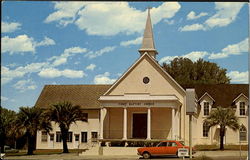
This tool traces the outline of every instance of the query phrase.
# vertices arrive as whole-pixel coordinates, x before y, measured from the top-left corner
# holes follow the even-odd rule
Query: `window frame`
[[[209,136],[209,131],[210,129],[207,123],[205,122],[204,121],[202,128],[202,135],[204,138],[208,138]]]
[[[203,115],[205,116],[209,116],[210,110],[210,106],[209,102],[203,102]]]
[[[92,131],[91,134],[91,138],[92,142],[97,142],[98,134],[98,132],[94,131]],[[94,135],[95,135],[95,136],[94,137]]]
[[[56,134],[56,142],[61,142],[62,140],[62,135],[60,131],[57,131]]]
[[[239,140],[240,142],[245,141],[247,141],[247,130],[245,126],[243,125],[242,125],[239,130]],[[243,138],[243,139],[242,140],[242,138]]]
[[[88,132],[85,131],[85,132],[81,132],[81,141],[82,143],[87,143],[88,140]],[[83,136],[86,133],[86,137],[85,136]],[[84,138],[86,138],[84,139]],[[86,140],[85,139],[86,139]],[[84,140],[85,140],[85,141]]]
[[[47,142],[48,140],[48,135],[46,131],[41,131],[41,142]]]
[[[241,116],[245,116],[246,114],[246,106],[245,108],[246,104],[245,102],[239,102],[239,115]],[[243,104],[245,105],[242,105]],[[244,108],[243,109],[243,107],[244,107]],[[243,115],[243,113],[244,113],[244,114]]]

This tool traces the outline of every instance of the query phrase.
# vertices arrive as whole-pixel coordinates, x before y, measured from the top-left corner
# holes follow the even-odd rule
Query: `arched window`
[[[244,125],[241,125],[241,126],[239,130],[239,135],[240,141],[246,141],[247,139],[247,131]]]
[[[208,137],[209,129],[209,127],[207,123],[205,121],[203,124],[203,137]]]

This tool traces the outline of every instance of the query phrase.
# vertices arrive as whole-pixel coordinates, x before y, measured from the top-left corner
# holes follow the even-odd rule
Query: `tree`
[[[223,140],[224,142],[225,131],[226,127],[228,127],[235,131],[239,129],[239,126],[238,119],[235,115],[235,112],[231,107],[227,108],[223,108],[219,106],[214,110],[211,111],[210,115],[206,118],[204,122],[210,127],[219,125],[220,127],[220,150],[222,150],[224,149],[224,145]]]
[[[37,131],[42,130],[46,130],[44,131],[48,132],[51,130],[52,130],[50,121],[47,118],[44,113],[42,109],[35,107],[20,107],[19,113],[17,114],[17,118],[15,122],[15,129],[17,133],[19,133],[20,136],[23,135],[27,136],[28,142],[28,150],[27,154],[30,155],[32,155],[34,150],[35,150],[36,138]]]
[[[13,133],[11,128],[12,128],[16,117],[16,113],[15,112],[4,108],[0,106],[0,142],[1,152],[4,152],[4,145],[5,145],[7,141],[5,140],[9,140],[12,139],[13,141],[13,138],[11,138]]]
[[[68,132],[72,123],[76,123],[76,121],[86,121],[86,117],[83,114],[83,112],[79,105],[73,105],[69,102],[58,102],[60,103],[53,104],[49,109],[47,112],[47,114],[50,120],[53,121],[59,125],[61,132],[63,143],[63,153],[69,153],[67,145]]]
[[[183,57],[179,58],[176,58],[170,62],[170,64],[163,63],[162,68],[166,71],[181,85],[188,86],[193,86],[197,84],[226,84],[230,82],[230,79],[226,74],[227,69],[221,68],[215,63],[214,63],[200,59],[195,62],[194,62],[187,58],[181,58]]]

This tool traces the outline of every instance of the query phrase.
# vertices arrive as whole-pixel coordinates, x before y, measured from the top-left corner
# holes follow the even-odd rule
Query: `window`
[[[46,131],[42,131],[41,141],[43,142],[47,142],[47,132]]]
[[[246,129],[243,125],[240,127],[239,134],[240,141],[246,141],[247,139],[247,133]]]
[[[150,80],[148,77],[144,77],[143,79],[143,83],[146,84],[148,84]]]
[[[203,137],[208,137],[209,129],[209,127],[207,123],[205,123],[207,122],[203,123]]]
[[[72,142],[72,132],[68,132],[67,142]]]
[[[204,102],[204,116],[208,116],[209,114],[209,102]]]
[[[240,102],[240,115],[246,115],[245,108],[245,102]]]
[[[87,132],[81,132],[81,142],[87,142]]]
[[[97,132],[91,132],[92,137],[92,141],[95,142],[97,142]]]
[[[174,142],[168,142],[168,146],[171,147],[177,146],[178,145]]]
[[[54,141],[54,134],[50,134],[50,141]]]
[[[75,141],[79,141],[79,134],[75,134]]]
[[[157,145],[158,147],[165,146],[163,147],[167,146],[167,142],[161,142]]]
[[[61,142],[62,138],[61,136],[61,132],[56,132],[56,142]]]

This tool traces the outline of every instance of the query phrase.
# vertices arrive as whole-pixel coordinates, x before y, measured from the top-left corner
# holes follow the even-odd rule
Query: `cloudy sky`
[[[158,52],[157,60],[161,63],[170,61],[177,56],[187,57],[194,61],[200,58],[217,63],[222,67],[227,69],[227,74],[232,79],[230,83],[248,83],[248,4],[244,3],[184,2],[158,2],[154,3],[144,2],[118,2],[114,3],[108,2],[104,3],[98,2],[24,2],[20,1],[14,2],[2,2],[2,11],[1,54],[2,58],[1,69],[1,106],[18,111],[19,106],[33,106],[45,84],[111,84],[128,69],[139,57],[138,49],[140,48],[143,32],[145,25],[148,6],[152,7],[151,14],[156,48]]]

